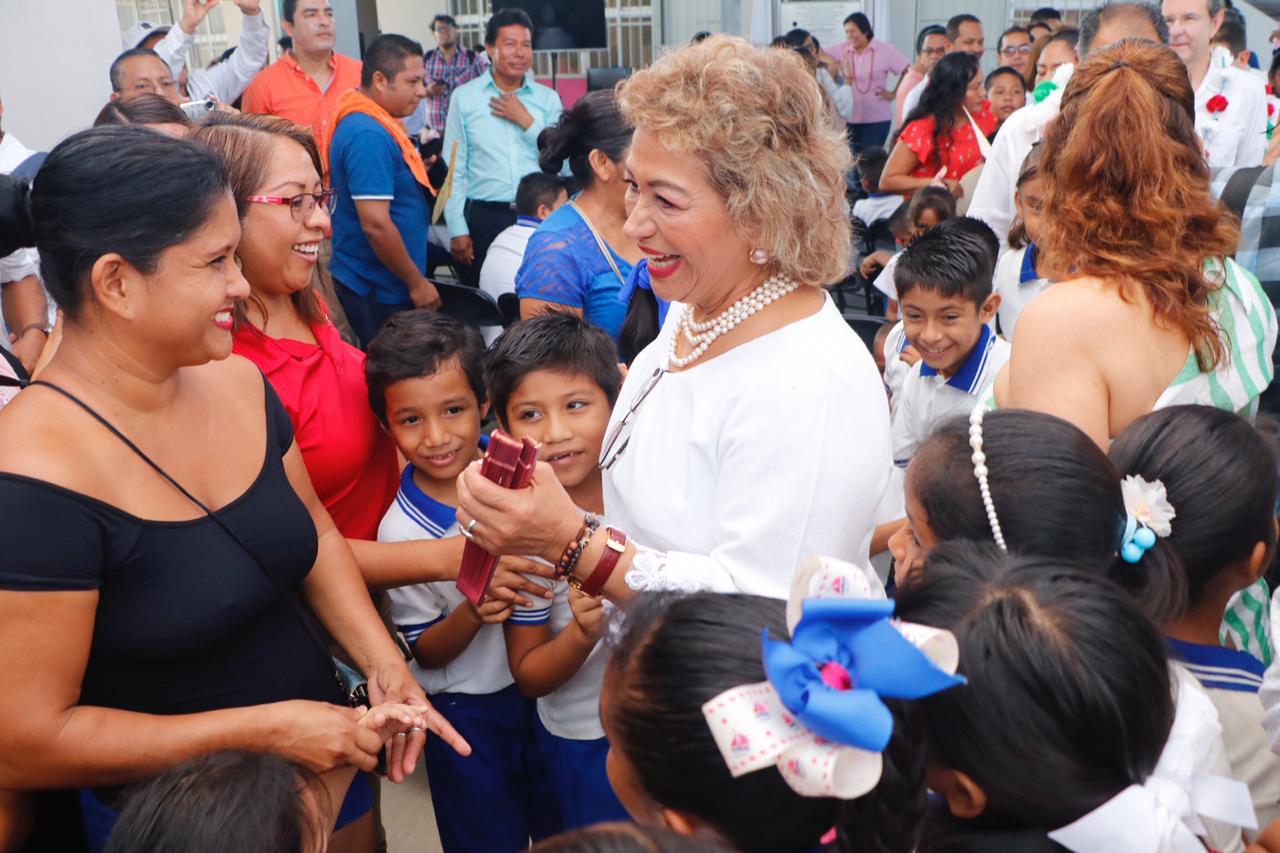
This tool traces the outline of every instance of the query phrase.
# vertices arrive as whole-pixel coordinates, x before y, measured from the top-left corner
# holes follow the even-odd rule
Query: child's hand
[[[467,605],[471,607],[479,621],[485,624],[499,624],[506,621],[514,611],[511,602],[488,598],[478,607],[474,607],[468,601]]]
[[[408,733],[411,729],[426,730],[427,722],[421,713],[421,709],[398,703],[384,703],[373,707],[357,720],[357,725],[377,731],[385,743],[393,737]]]
[[[908,344],[900,353],[900,359],[906,364],[913,367],[920,359],[919,352],[912,346]]]
[[[598,640],[604,635],[606,627],[605,613],[602,598],[590,596],[570,587],[568,594],[568,601],[573,617],[582,631],[589,639]]]

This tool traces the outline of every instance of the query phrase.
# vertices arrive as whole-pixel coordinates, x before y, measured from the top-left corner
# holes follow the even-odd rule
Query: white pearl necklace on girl
[[[735,328],[752,315],[795,290],[800,285],[787,275],[774,275],[742,297],[719,315],[705,322],[697,322],[692,319],[692,306],[685,306],[677,322],[677,326],[670,342],[669,367],[683,368],[700,358],[717,339]],[[689,354],[683,357],[677,357],[677,344],[682,334],[693,347]]]

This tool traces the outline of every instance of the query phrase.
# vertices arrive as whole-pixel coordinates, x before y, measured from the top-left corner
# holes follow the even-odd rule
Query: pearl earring
[[[768,253],[763,249],[757,248],[751,252],[749,257],[752,263],[759,265],[762,265],[768,262],[769,258]]]

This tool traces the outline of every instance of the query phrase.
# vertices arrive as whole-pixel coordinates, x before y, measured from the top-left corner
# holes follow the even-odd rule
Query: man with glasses
[[[427,94],[414,117],[406,123],[411,132],[422,125],[444,133],[451,95],[457,87],[483,74],[488,64],[487,58],[482,54],[459,43],[457,24],[452,16],[438,13],[432,21],[432,31],[438,46],[427,52],[424,58],[426,89]]]
[[[426,277],[430,185],[422,159],[400,122],[413,113],[424,94],[422,47],[401,35],[385,34],[374,40],[367,50],[359,90],[346,93],[338,103],[328,162],[331,185],[337,192],[337,205],[333,218],[333,255],[331,269],[335,290],[353,331],[366,346],[390,314],[415,307],[438,308],[441,301],[437,289]]]
[[[1030,61],[1030,55],[1032,47],[1032,39],[1028,30],[1022,27],[1014,26],[1002,33],[998,43],[998,61],[1000,66],[1013,68],[1025,81]]]
[[[972,14],[962,13],[949,18],[944,32],[948,48],[943,52],[962,51],[971,53],[982,59],[984,52],[984,33],[981,20]],[[903,117],[909,116],[916,108],[929,81],[927,73],[925,78],[907,94],[903,103],[901,113]],[[933,64],[938,64],[936,59]]]
[[[900,127],[905,113],[904,107],[909,94],[923,84],[942,57],[952,48],[945,29],[939,25],[931,25],[923,28],[919,33],[916,40],[916,55],[915,60],[905,73],[901,82],[897,89],[894,122],[895,126]],[[916,101],[921,93],[917,92]]]
[[[109,74],[112,89],[111,100],[126,103],[142,94],[149,93],[158,94],[176,104],[180,103],[178,86],[167,65],[154,50],[147,48],[135,48],[123,52],[111,64]]]

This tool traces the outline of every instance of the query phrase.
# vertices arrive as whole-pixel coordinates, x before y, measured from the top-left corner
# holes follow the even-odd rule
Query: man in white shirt
[[[212,68],[187,70],[187,54],[194,41],[196,30],[216,4],[196,0],[183,0],[183,12],[177,27],[158,27],[146,22],[139,22],[125,36],[125,50],[136,47],[152,47],[169,67],[174,79],[178,81],[186,100],[201,100],[210,96],[222,103],[230,104],[237,100],[253,78],[268,63],[271,32],[260,10],[260,0],[233,0],[243,15],[240,44],[230,57]]]
[[[49,320],[48,300],[39,277],[39,255],[29,247],[0,258],[0,296],[4,325],[1,345],[12,351],[29,371],[34,365],[47,339]],[[10,132],[4,132],[0,125],[0,174],[10,174],[38,153],[26,147]],[[3,115],[3,105],[0,101],[0,119]]]
[[[1008,232],[1016,214],[1014,199],[1017,178],[1023,162],[1033,146],[1042,140],[1045,127],[1058,113],[1062,93],[1074,70],[1074,64],[1064,64],[1056,70],[1052,78],[1055,88],[1041,103],[1029,104],[1011,115],[1001,127],[992,144],[992,149],[975,189],[967,215],[983,220],[992,228],[1004,248],[1008,247]],[[1159,9],[1148,3],[1136,2],[1110,2],[1082,16],[1077,49],[1082,59],[1094,50],[1125,38],[1136,38],[1168,43],[1169,33]]]
[[[1213,167],[1261,165],[1266,148],[1266,85],[1252,74],[1232,66],[1233,58],[1227,50],[1210,46],[1212,40],[1223,21],[1225,12],[1223,0],[1163,0],[1162,11],[1170,36],[1170,45],[1186,65],[1192,87],[1195,91],[1196,129],[1204,142],[1209,163]]]

